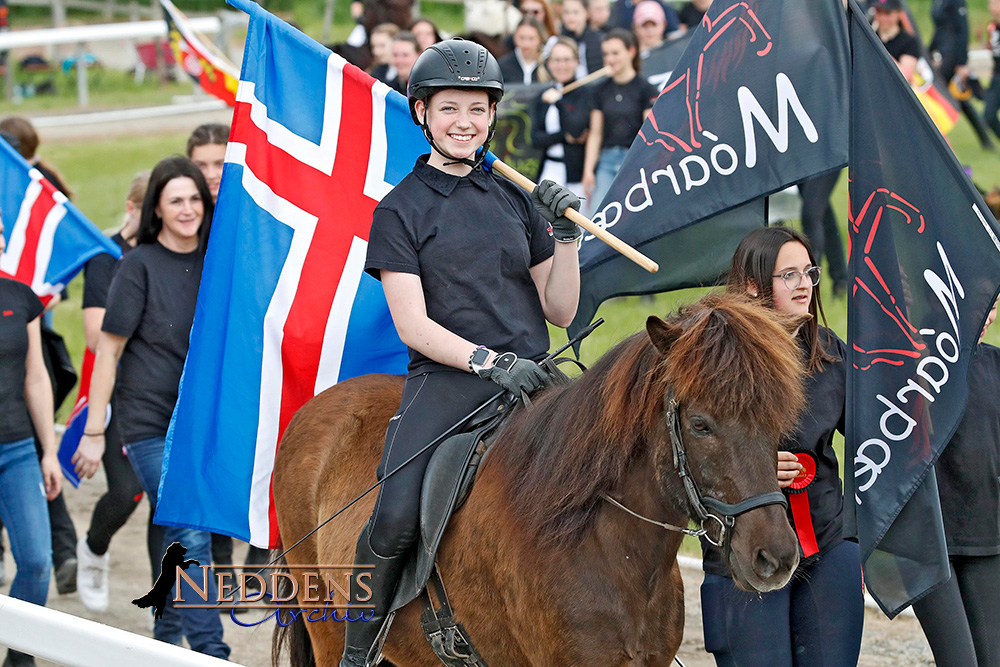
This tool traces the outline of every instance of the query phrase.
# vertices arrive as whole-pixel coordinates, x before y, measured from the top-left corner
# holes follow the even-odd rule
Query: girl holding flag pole
[[[701,591],[705,645],[720,667],[790,667],[797,665],[836,667],[857,664],[861,643],[864,610],[860,555],[858,542],[844,538],[843,495],[837,458],[832,445],[834,430],[844,431],[846,389],[845,344],[830,330],[817,324],[822,311],[817,285],[821,272],[805,236],[787,227],[757,228],[745,236],[734,254],[727,287],[782,313],[812,315],[812,320],[799,331],[798,338],[809,374],[805,380],[807,404],[796,434],[777,455],[778,485],[788,493],[790,520],[799,538],[802,559],[794,579],[783,589],[761,595],[737,590],[720,550],[703,541],[705,579]]]
[[[517,395],[533,393],[547,382],[547,376],[537,363],[548,351],[547,320],[558,326],[569,326],[575,315],[579,298],[578,227],[562,216],[569,207],[579,208],[579,199],[564,187],[543,181],[530,196],[482,167],[496,118],[496,105],[504,93],[503,77],[495,57],[478,44],[454,38],[428,47],[413,65],[407,92],[413,121],[421,126],[432,149],[375,209],[365,270],[380,280],[399,336],[409,348],[410,364],[400,409],[388,425],[383,456],[377,472],[380,479],[497,392],[499,386]],[[417,534],[419,497],[424,473],[431,451],[387,479],[380,489],[374,512],[358,538],[355,565],[369,566],[373,616],[369,621],[347,623],[342,667],[364,667],[377,661],[376,640],[387,619],[401,568]],[[351,600],[367,598],[368,592],[352,590]]]

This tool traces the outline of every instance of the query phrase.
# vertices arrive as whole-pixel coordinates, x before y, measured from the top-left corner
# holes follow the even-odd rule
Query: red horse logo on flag
[[[679,133],[673,133],[663,129],[653,110],[649,116],[650,124],[659,136],[647,137],[642,128],[639,134],[648,145],[660,144],[670,152],[677,150],[668,141],[673,143],[687,154],[702,146],[697,135],[702,134],[713,141],[718,139],[717,135],[706,131],[702,124],[700,109],[703,85],[707,90],[707,78],[713,76],[719,78],[735,63],[741,61],[747,43],[733,39],[719,41],[732,27],[742,25],[747,31],[744,35],[752,45],[760,38],[762,43],[755,54],[762,58],[772,51],[773,43],[772,38],[750,6],[745,2],[739,2],[722,11],[713,21],[706,13],[701,25],[710,35],[698,58],[697,71],[694,75],[691,66],[678,75],[660,94],[658,98],[671,94],[683,94],[687,115],[685,126]],[[706,68],[705,57],[710,50],[724,46],[729,48],[724,54]],[[679,134],[687,134],[687,139],[681,139]]]
[[[892,323],[887,329],[897,334],[893,342],[874,345],[853,343],[854,350],[863,356],[861,360],[855,360],[854,367],[860,370],[867,370],[880,362],[900,367],[908,361],[919,359],[927,345],[921,341],[919,331],[910,321],[905,311],[905,275],[893,280],[885,272],[890,269],[900,271],[900,267],[883,267],[882,271],[871,258],[870,253],[880,229],[887,224],[886,215],[902,215],[908,228],[913,229],[916,234],[922,234],[926,226],[924,217],[919,209],[896,193],[884,188],[878,188],[870,194],[858,214],[851,222],[850,243],[863,242],[863,260],[856,270],[855,284],[852,289],[852,298],[866,295],[877,303],[878,308]]]

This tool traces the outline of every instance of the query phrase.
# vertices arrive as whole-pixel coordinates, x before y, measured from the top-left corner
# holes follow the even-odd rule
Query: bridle
[[[672,447],[674,468],[681,479],[689,502],[699,525],[697,529],[678,526],[656,521],[640,515],[606,494],[601,494],[604,500],[635,517],[664,529],[697,537],[703,537],[714,546],[723,548],[727,559],[731,548],[731,536],[735,525],[736,517],[759,507],[779,504],[787,508],[787,500],[781,491],[769,492],[755,495],[734,504],[730,504],[701,494],[691,473],[682,436],[680,418],[680,404],[676,401],[671,388],[667,398],[666,421]],[[714,540],[705,526],[708,521],[715,521],[719,527],[719,533]]]

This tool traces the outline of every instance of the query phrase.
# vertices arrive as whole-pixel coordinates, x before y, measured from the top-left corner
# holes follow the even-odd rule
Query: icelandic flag
[[[271,493],[272,468],[279,440],[294,412],[309,399],[337,382],[365,373],[404,373],[408,355],[395,330],[380,283],[363,272],[372,213],[378,201],[411,170],[417,156],[430,150],[419,129],[411,122],[404,98],[248,0],[229,0],[251,16],[232,128],[179,398],[167,438],[156,521],[232,535],[260,547],[278,546],[279,538]]]
[[[59,294],[90,258],[103,252],[120,258],[120,249],[91,222],[59,191],[5,141],[0,140],[0,215],[6,247],[0,258],[0,274],[27,284],[46,305],[53,296]]]

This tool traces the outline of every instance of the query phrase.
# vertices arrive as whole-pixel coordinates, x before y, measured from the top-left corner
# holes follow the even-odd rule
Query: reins
[[[387,480],[432,448],[456,432],[467,423],[482,410],[507,393],[504,389],[492,396],[402,463],[373,484],[367,489],[303,536],[293,544],[279,554],[269,562],[258,569],[254,574],[259,575],[276,564],[289,553],[303,542],[381,485]],[[582,330],[560,347],[548,355],[540,364],[552,362],[561,354],[587,337],[598,327],[604,323],[604,318],[599,318]],[[243,585],[233,590],[233,600],[242,592]],[[518,395],[512,398],[512,406],[523,399]],[[218,601],[216,605],[221,605],[223,601]]]
[[[689,502],[699,524],[699,528],[695,529],[673,525],[651,519],[630,509],[607,494],[602,494],[601,498],[616,507],[641,520],[667,530],[697,537],[703,537],[714,546],[723,548],[727,558],[731,545],[731,535],[735,525],[736,517],[757,508],[770,505],[779,504],[787,508],[787,500],[781,491],[758,494],[734,504],[730,504],[701,494],[691,473],[683,440],[680,422],[680,405],[676,400],[671,388],[667,398],[666,420],[672,448],[674,468],[681,479]],[[709,519],[719,524],[719,534],[714,540],[704,525]]]

